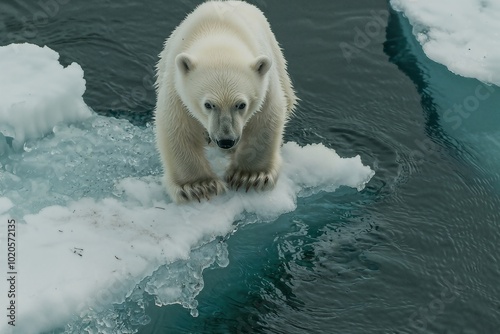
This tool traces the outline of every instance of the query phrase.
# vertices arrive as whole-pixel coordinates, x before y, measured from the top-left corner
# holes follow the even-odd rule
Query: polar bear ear
[[[262,76],[266,74],[270,68],[272,64],[272,62],[270,58],[264,55],[261,55],[255,59],[252,65],[251,68]]]
[[[180,53],[182,54],[177,55],[175,59],[176,64],[181,73],[186,74],[192,71],[196,66],[196,60],[191,56],[185,53]]]

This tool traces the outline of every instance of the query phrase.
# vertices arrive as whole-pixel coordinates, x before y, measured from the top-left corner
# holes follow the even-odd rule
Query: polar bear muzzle
[[[219,147],[223,149],[229,149],[233,147],[236,143],[236,141],[231,139],[224,139],[220,140],[217,140],[216,142]]]

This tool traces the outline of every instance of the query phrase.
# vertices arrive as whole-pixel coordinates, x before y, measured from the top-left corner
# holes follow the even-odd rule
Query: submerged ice
[[[275,190],[268,192],[230,192],[211,201],[177,206],[168,198],[161,183],[161,167],[154,144],[152,126],[136,127],[126,121],[92,114],[77,96],[75,87],[84,87],[83,74],[60,78],[48,72],[36,74],[47,82],[68,80],[59,86],[59,95],[39,95],[39,104],[24,104],[25,113],[18,114],[10,100],[0,100],[0,139],[3,149],[0,153],[0,221],[2,225],[12,218],[18,222],[18,256],[19,286],[23,290],[18,296],[18,325],[14,330],[0,322],[0,333],[36,333],[66,326],[66,332],[102,332],[120,330],[120,305],[128,305],[135,315],[129,318],[130,326],[144,324],[147,319],[141,310],[148,295],[159,305],[180,303],[196,315],[196,297],[203,287],[203,270],[210,267],[228,265],[227,249],[222,239],[234,232],[238,222],[272,221],[280,215],[296,208],[298,196],[306,196],[319,191],[333,191],[342,185],[361,190],[375,173],[362,163],[360,157],[344,159],[320,143],[301,147],[291,141],[282,147],[284,166]],[[15,67],[27,66],[36,73],[38,67],[31,62],[47,63],[48,67],[40,67],[40,71],[58,68],[57,55],[48,48],[8,46],[17,52],[0,59],[0,67],[9,67],[15,76]],[[228,160],[219,151],[209,149],[207,153],[218,173],[223,173]],[[0,91],[13,90],[8,80],[2,80]],[[23,85],[27,91],[20,95],[29,100],[30,90],[42,88]],[[43,127],[32,131],[40,117],[45,120]],[[2,232],[0,241],[3,245],[7,238]]]

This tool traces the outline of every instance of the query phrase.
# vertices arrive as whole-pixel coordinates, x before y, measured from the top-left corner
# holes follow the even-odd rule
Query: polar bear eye
[[[204,105],[206,109],[210,110],[213,109],[213,105],[210,103],[206,102]]]
[[[238,110],[242,110],[246,108],[246,104],[245,103],[241,103],[236,106]]]

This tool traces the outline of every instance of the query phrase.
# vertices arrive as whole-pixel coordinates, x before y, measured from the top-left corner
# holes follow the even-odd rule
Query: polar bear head
[[[261,109],[267,93],[269,80],[267,75],[272,63],[271,59],[264,55],[252,58],[239,56],[229,57],[227,51],[220,51],[219,56],[204,57],[183,53],[176,56],[175,61],[177,74],[176,83],[176,89],[183,103],[191,114],[205,127],[211,140],[215,142],[220,148],[227,149],[235,147],[241,138],[244,126],[253,115]]]

